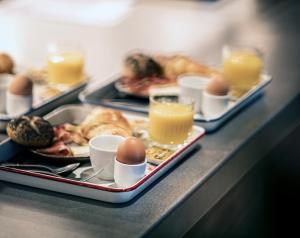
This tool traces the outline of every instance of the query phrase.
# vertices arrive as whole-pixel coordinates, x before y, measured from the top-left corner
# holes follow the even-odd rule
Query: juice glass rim
[[[264,54],[263,54],[262,50],[257,47],[249,45],[237,44],[225,44],[222,48],[222,54],[223,58],[225,58],[229,56],[230,54],[227,52],[234,51],[249,52],[254,53],[260,58],[262,59]]]
[[[149,97],[150,105],[154,103],[155,104],[178,104],[188,106],[190,106],[193,111],[195,104],[195,100],[191,97],[183,97],[172,95],[163,95],[157,94],[155,95],[150,95]],[[177,98],[178,101],[160,101],[154,98],[157,98],[155,97],[168,98],[168,97],[170,98],[172,97]],[[181,101],[182,100],[184,101]],[[189,101],[186,101],[187,100]]]

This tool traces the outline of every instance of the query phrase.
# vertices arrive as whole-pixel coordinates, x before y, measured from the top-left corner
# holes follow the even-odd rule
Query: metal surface
[[[300,122],[299,108],[300,102],[299,96],[300,83],[299,79],[300,41],[299,27],[300,5],[299,1],[266,1],[252,0],[230,1],[222,0],[218,6],[212,9],[200,8],[200,3],[182,1],[179,10],[173,5],[156,9],[152,21],[133,21],[132,25],[140,24],[148,44],[158,44],[151,30],[156,27],[146,28],[148,22],[154,27],[156,22],[164,22],[162,34],[166,42],[177,42],[176,40],[184,38],[188,45],[192,45],[204,55],[214,60],[220,56],[221,46],[225,43],[240,42],[260,47],[264,52],[266,69],[274,78],[273,82],[266,88],[265,95],[249,107],[245,109],[216,132],[203,138],[201,150],[191,153],[189,159],[178,165],[168,174],[164,176],[133,201],[122,205],[110,205],[106,203],[93,201],[8,183],[0,183],[0,220],[2,237],[40,237],[41,233],[51,237],[139,237],[143,236],[162,237],[181,237],[219,201],[261,157],[267,153]],[[207,28],[207,18],[196,18],[202,13],[206,16],[211,15],[214,20],[221,16],[222,21]],[[201,32],[201,36],[187,33],[188,27]],[[139,37],[132,40],[137,43],[135,47],[142,47]],[[212,169],[214,172],[211,177],[205,177]],[[122,27],[129,30],[131,36],[135,29]],[[215,32],[222,29],[224,34],[219,35]],[[202,34],[201,29],[206,29],[208,33]],[[173,32],[177,32],[177,37],[171,37]],[[123,43],[123,39],[118,39],[119,44]],[[184,26],[184,20],[190,24]],[[142,16],[144,11],[139,9]]]

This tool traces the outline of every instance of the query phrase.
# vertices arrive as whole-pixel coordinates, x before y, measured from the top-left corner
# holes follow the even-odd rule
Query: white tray
[[[187,153],[197,147],[199,139],[203,136],[205,132],[203,128],[194,125],[191,135],[188,140],[188,142],[179,149],[168,159],[156,167],[152,171],[148,171],[147,175],[133,186],[126,188],[119,188],[112,182],[103,181],[96,179],[94,179],[89,182],[84,182],[70,178],[63,178],[40,174],[19,169],[7,168],[0,168],[0,180],[26,185],[30,186],[73,195],[114,203],[121,203],[126,202],[133,198],[154,181],[158,179],[161,175],[165,173],[175,164],[184,158]],[[69,105],[61,107],[44,117],[54,124],[59,124],[67,122],[76,123],[80,123],[84,118],[95,106],[87,105]],[[23,149],[9,139],[8,139],[0,143],[0,153],[1,155],[0,162],[4,162],[14,157],[15,155]],[[74,176],[75,177],[87,171],[91,170],[90,167],[81,167],[73,172]],[[123,113],[129,120],[133,119],[146,118],[131,113]]]
[[[105,80],[99,83],[88,85],[88,87],[79,94],[79,98],[81,102],[91,104],[98,105],[134,112],[148,113],[148,102],[146,99],[130,97],[125,96],[121,98],[113,98],[115,97],[119,97],[120,92],[115,89],[115,84],[120,77],[120,74],[115,74]],[[231,100],[227,109],[222,114],[217,117],[213,118],[206,118],[202,113],[195,114],[194,119],[197,123],[201,127],[205,128],[206,132],[212,132],[216,130],[221,126],[228,120],[238,112],[250,104],[260,96],[262,95],[264,87],[270,83],[272,79],[270,75],[262,73],[260,83],[240,98],[237,100]]]

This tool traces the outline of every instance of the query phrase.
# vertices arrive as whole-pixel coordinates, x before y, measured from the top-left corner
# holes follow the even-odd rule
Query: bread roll
[[[34,116],[22,116],[19,118],[17,118],[10,121],[7,126],[7,133],[10,138],[17,143],[25,146],[32,147],[38,147],[36,148],[45,147],[51,145],[54,138],[54,131],[52,125],[47,121],[42,118]]]

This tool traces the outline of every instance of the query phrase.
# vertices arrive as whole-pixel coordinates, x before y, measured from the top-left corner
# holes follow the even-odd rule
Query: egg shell
[[[206,92],[213,95],[222,96],[227,95],[229,91],[229,84],[227,80],[223,77],[220,75],[214,75],[211,79],[207,85],[206,90]]]
[[[14,63],[12,59],[8,54],[4,53],[1,53],[0,51],[0,73],[13,73]]]
[[[121,143],[118,147],[116,158],[119,162],[131,165],[144,163],[146,154],[145,150],[145,147],[141,139],[140,139],[133,137],[129,137]]]
[[[27,96],[32,95],[32,91],[33,85],[32,81],[27,77],[22,75],[17,75],[12,81],[8,89],[10,93],[16,95]]]

